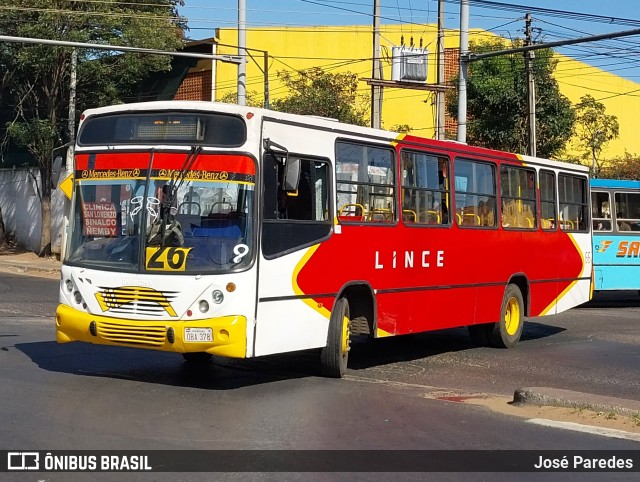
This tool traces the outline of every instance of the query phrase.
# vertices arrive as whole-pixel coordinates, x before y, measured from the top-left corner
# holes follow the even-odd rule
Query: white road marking
[[[538,425],[575,431],[593,434],[612,438],[616,438],[630,440],[640,442],[640,433],[635,433],[614,429],[592,426],[569,422],[556,421],[536,418],[537,419],[528,419],[527,422]]]

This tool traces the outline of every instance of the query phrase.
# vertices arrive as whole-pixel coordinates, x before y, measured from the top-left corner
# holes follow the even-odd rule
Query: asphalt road
[[[534,425],[521,418],[465,403],[453,403],[451,395],[488,394],[508,396],[521,386],[551,386],[639,400],[640,396],[640,297],[604,298],[564,314],[529,322],[519,346],[511,351],[472,347],[463,329],[355,343],[346,379],[334,380],[320,377],[316,352],[295,353],[249,360],[216,360],[203,368],[186,365],[179,355],[124,348],[54,343],[53,312],[57,303],[57,280],[1,273],[0,277],[0,450],[160,449],[288,449],[437,450],[640,450],[639,442]],[[202,474],[72,474],[0,474],[0,480],[214,480]],[[284,474],[216,474],[215,480],[389,480],[390,474],[309,474],[290,473]],[[558,479],[560,474],[404,474],[393,477],[405,480],[521,480]],[[633,473],[564,473],[563,480],[634,480]]]

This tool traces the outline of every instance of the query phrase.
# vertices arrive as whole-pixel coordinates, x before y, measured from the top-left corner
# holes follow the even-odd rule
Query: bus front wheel
[[[524,304],[522,294],[519,288],[514,284],[509,284],[505,291],[501,309],[500,321],[491,325],[491,328],[488,333],[489,339],[492,346],[503,348],[512,348],[517,344],[521,336],[524,324]]]
[[[344,297],[337,300],[331,313],[327,339],[327,345],[322,349],[320,357],[322,374],[329,377],[337,378],[341,378],[346,371],[350,346],[350,313],[348,300]]]

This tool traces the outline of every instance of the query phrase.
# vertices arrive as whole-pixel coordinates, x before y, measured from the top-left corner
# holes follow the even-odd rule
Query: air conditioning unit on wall
[[[427,66],[428,50],[424,48],[408,47],[404,46],[396,47],[392,47],[392,81],[399,81],[424,82],[427,80]]]

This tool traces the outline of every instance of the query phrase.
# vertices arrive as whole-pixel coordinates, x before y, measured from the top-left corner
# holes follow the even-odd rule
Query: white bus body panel
[[[294,276],[307,253],[315,248],[311,247],[271,260],[260,259],[260,278],[258,294],[258,306],[254,354],[257,356],[322,347],[326,346],[330,312],[326,308],[318,307],[314,301],[308,298],[301,298]]]

